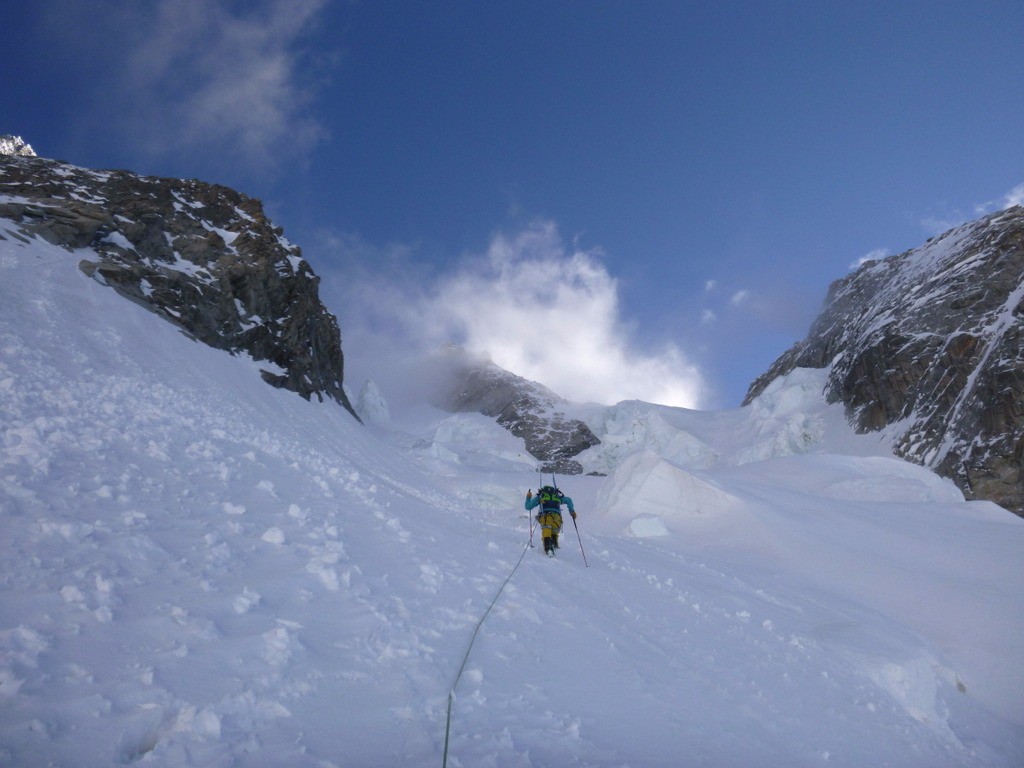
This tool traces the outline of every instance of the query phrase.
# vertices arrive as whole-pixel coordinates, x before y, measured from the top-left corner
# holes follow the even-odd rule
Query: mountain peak
[[[16,136],[9,134],[0,135],[0,155],[8,155],[30,157],[35,157],[37,156],[31,145],[27,144],[20,136]]]

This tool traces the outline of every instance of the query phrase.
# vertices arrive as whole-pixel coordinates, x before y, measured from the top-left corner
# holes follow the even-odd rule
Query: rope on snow
[[[448,697],[443,759],[442,768],[447,768],[452,708],[456,689],[460,681],[477,636],[481,627],[506,586],[518,569],[530,546],[526,544],[518,561],[504,581],[475,627],[465,654]]]

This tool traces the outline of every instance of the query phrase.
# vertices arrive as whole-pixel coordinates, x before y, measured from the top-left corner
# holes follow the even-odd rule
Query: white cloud
[[[871,261],[875,261],[882,260],[890,255],[889,249],[881,248],[879,249],[875,249],[865,254],[848,266],[852,271]]]
[[[999,211],[1014,206],[1024,205],[1024,183],[1016,186],[1000,198],[975,205],[975,211],[976,215],[984,215],[995,211]]]
[[[272,169],[281,162],[304,158],[325,132],[309,109],[315,87],[306,74],[303,46],[327,0],[258,0],[244,5],[226,0],[162,0],[151,4],[89,3],[89,27],[98,27],[99,33],[80,43],[98,58],[109,60],[109,50],[118,50],[117,70],[97,83],[94,120],[103,122],[103,130],[119,131],[131,146],[157,157],[177,153],[198,153],[244,161],[256,169]],[[69,12],[84,21],[84,3]]]
[[[702,376],[677,347],[667,344],[656,355],[633,350],[619,314],[617,283],[592,253],[565,250],[554,223],[542,221],[512,237],[496,235],[483,262],[472,263],[440,284],[436,295],[431,298],[428,313],[437,319],[437,331],[462,341],[471,350],[488,353],[497,364],[527,378],[541,382],[571,400],[611,403],[628,398],[694,408],[699,404],[704,386]]]
[[[1017,205],[1024,205],[1024,182],[1016,186],[1000,197],[973,206],[973,215],[967,215],[958,210],[951,211],[942,216],[929,216],[921,219],[920,224],[930,237],[937,236],[965,223],[971,218],[979,217]]]
[[[922,219],[919,223],[929,236],[936,236],[944,233],[964,223],[966,218],[958,214],[954,217],[943,217],[929,216]]]
[[[1024,184],[1020,184],[1011,190],[1004,198],[1002,208],[1007,208],[1013,206],[1019,206],[1024,205]]]
[[[701,312],[700,321],[700,325],[707,326],[715,324],[718,318],[715,312],[710,309],[705,309]]]
[[[705,293],[710,293],[714,292],[717,287],[717,281],[713,279],[710,279],[705,282]]]
[[[734,293],[730,299],[729,303],[733,306],[739,306],[749,301],[751,294],[750,290],[743,289]]]
[[[496,364],[526,378],[537,381],[572,401],[610,403],[631,399],[698,408],[706,394],[704,376],[679,348],[669,343],[652,352],[638,350],[620,314],[617,283],[600,262],[595,252],[567,251],[554,223],[543,221],[513,235],[496,234],[486,253],[469,257],[450,274],[431,278],[411,260],[412,276],[396,268],[397,262],[382,265],[387,274],[366,274],[355,283],[349,270],[338,280],[345,280],[345,297],[338,297],[345,337],[379,340],[359,342],[369,353],[390,354],[406,348],[430,351],[449,341],[463,345],[472,352],[488,354]]]

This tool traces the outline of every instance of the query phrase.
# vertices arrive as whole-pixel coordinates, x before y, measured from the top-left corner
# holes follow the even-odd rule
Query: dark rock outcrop
[[[545,387],[504,370],[488,360],[473,359],[459,349],[449,348],[433,363],[446,370],[440,396],[434,399],[437,406],[451,412],[477,412],[493,418],[514,435],[524,440],[526,450],[541,462],[542,471],[566,475],[583,473],[583,466],[572,457],[601,442],[584,422],[566,416],[565,411],[568,402]]]
[[[15,221],[26,236],[37,236],[76,252],[82,272],[179,326],[186,334],[208,345],[234,353],[247,353],[267,366],[260,371],[267,382],[296,392],[308,399],[314,395],[334,399],[355,415],[343,388],[343,357],[337,321],[318,300],[318,279],[300,253],[265,216],[260,202],[226,187],[190,180],[144,177],[123,171],[94,171],[39,157],[0,156],[0,216]]]
[[[825,307],[806,338],[788,351],[751,385],[745,403],[761,392],[772,380],[796,367],[831,368],[825,394],[829,401],[845,403],[850,421],[859,432],[887,430],[897,455],[926,466],[955,481],[968,498],[989,499],[1017,513],[1024,513],[1024,208],[1016,206],[952,230],[914,250],[866,265],[830,287]]]

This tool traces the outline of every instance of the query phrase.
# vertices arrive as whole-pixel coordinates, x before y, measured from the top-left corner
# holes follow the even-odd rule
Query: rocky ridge
[[[488,360],[477,359],[456,348],[449,348],[435,361],[435,365],[447,367],[446,383],[434,405],[453,413],[477,412],[491,417],[517,437],[523,440],[527,451],[541,462],[541,471],[566,475],[583,473],[583,466],[572,457],[601,442],[583,421],[569,417],[565,413],[568,402],[544,386],[511,373]]]
[[[126,171],[97,171],[14,152],[0,155],[0,216],[15,223],[19,238],[41,237],[78,255],[81,272],[170,321],[194,339],[232,353],[246,353],[266,366],[260,370],[267,383],[297,392],[304,397],[332,398],[355,415],[343,386],[343,357],[338,323],[318,299],[319,280],[301,254],[265,216],[260,201],[226,187],[197,181],[140,176]]]
[[[946,232],[921,247],[883,260],[870,262],[830,287],[825,307],[805,339],[786,352],[749,388],[746,405],[772,381],[797,367],[831,368],[824,394],[830,402],[843,402],[852,425],[860,432],[886,430],[897,455],[930,468],[955,481],[968,498],[988,499],[1024,516],[1024,226],[1024,208],[1015,206]]]

